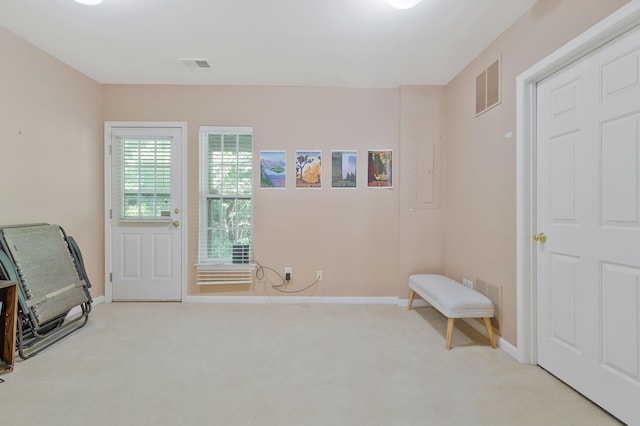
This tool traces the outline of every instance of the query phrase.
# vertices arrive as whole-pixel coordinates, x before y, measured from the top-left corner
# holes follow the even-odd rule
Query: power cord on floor
[[[261,265],[254,257],[253,261],[257,266],[255,274],[257,280],[261,282],[266,279],[266,270],[271,271],[278,276],[281,282],[278,284],[271,284],[271,287],[275,290],[282,293],[291,294],[300,293],[305,291],[317,284],[319,282],[319,278],[315,280],[303,289],[295,290],[287,290],[281,289],[288,283],[285,279],[281,274],[271,267]]]

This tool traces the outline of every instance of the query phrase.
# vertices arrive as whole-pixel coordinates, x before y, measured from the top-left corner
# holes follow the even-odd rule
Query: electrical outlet
[[[292,274],[292,267],[286,266],[284,269],[285,280],[287,281],[291,280]]]
[[[465,278],[463,278],[462,283],[463,281],[463,285],[469,288],[473,289],[473,283],[472,281]]]
[[[323,277],[323,271],[316,271],[316,281],[322,281]]]

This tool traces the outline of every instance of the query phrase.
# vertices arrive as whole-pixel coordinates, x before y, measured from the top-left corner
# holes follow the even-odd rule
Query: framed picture
[[[321,150],[312,150],[306,151],[300,150],[296,150],[295,162],[296,176],[296,188],[321,188]]]
[[[260,188],[269,189],[286,189],[286,151],[260,151]]]
[[[332,171],[331,182],[332,188],[357,188],[357,151],[348,151],[334,150],[331,157]]]
[[[392,188],[392,152],[391,148],[386,150],[368,150],[368,181],[367,185],[371,188]]]

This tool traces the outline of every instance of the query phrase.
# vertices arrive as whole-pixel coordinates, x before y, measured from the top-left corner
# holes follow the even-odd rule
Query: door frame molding
[[[517,255],[516,276],[517,302],[517,358],[520,363],[537,364],[537,345],[536,254],[535,247],[532,237],[535,233],[536,215],[536,92],[537,83],[631,29],[640,24],[640,1],[632,1],[518,76],[516,80],[516,102],[517,114],[516,165],[517,203],[516,251]]]
[[[104,128],[104,194],[105,198],[104,210],[105,262],[104,276],[105,288],[105,303],[112,303],[112,283],[109,276],[112,271],[112,248],[111,219],[109,214],[112,198],[111,177],[112,158],[111,151],[111,133],[113,128],[129,127],[134,128],[179,128],[181,135],[181,189],[182,194],[181,219],[182,224],[180,233],[181,243],[181,302],[185,302],[186,296],[187,270],[187,220],[188,216],[187,212],[188,200],[186,167],[187,163],[187,122],[161,122],[139,121],[105,121]]]

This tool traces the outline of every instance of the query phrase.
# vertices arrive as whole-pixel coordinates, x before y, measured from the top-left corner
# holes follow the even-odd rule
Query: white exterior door
[[[537,326],[538,363],[546,369],[628,424],[640,424],[640,181],[640,31],[633,30],[540,83],[537,90],[537,219]]]
[[[111,251],[111,281],[112,297],[113,301],[136,300],[181,300],[182,288],[182,194],[182,129],[178,127],[112,127],[108,136],[111,147],[111,205],[109,206]]]

